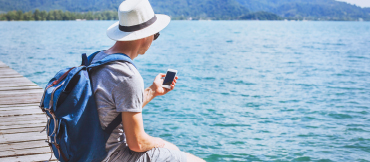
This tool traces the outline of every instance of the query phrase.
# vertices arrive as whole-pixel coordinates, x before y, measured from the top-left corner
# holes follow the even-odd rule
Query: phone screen
[[[163,85],[171,85],[174,79],[175,79],[176,73],[175,72],[167,71],[167,73],[163,83]]]

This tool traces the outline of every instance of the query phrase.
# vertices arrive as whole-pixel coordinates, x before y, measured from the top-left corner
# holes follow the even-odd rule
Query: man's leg
[[[187,162],[205,162],[204,160],[192,154],[188,153],[186,153],[187,157]],[[173,150],[180,151],[178,147],[175,145],[169,142],[164,140],[165,142],[165,146],[163,147],[171,150]]]
[[[188,153],[186,153],[187,157],[187,162],[206,162],[206,161],[192,154]]]
[[[169,142],[164,140],[165,144],[164,148],[166,148],[172,150],[180,151],[178,147],[175,145]]]

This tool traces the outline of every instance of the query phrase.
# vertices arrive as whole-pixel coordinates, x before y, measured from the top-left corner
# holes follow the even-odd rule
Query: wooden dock
[[[0,161],[4,161],[8,162],[15,161],[48,161],[51,155],[49,146],[45,143],[46,137],[46,132],[39,133],[46,126],[46,117],[38,106],[44,90],[0,61]]]

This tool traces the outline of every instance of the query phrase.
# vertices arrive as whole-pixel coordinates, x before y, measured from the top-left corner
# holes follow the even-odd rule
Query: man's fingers
[[[173,90],[175,86],[176,85],[171,85],[171,90]]]
[[[159,73],[156,78],[162,78],[166,76],[166,74],[160,73]]]
[[[177,83],[178,76],[176,76],[173,82],[176,83]]]

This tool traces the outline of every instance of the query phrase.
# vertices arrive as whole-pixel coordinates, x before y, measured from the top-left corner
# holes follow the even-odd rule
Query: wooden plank
[[[16,72],[16,71],[9,67],[8,68],[4,68],[0,69],[0,72],[9,71],[11,71]]]
[[[29,141],[16,143],[12,143],[0,144],[0,152],[12,150],[17,150],[26,149],[42,147],[49,147],[47,143],[45,141],[41,140],[36,140],[38,141]]]
[[[18,77],[20,78],[2,78],[0,81],[3,82],[9,82],[24,81],[30,81],[31,82],[28,78],[22,77]]]
[[[23,121],[15,123],[14,122],[12,123],[13,122],[4,123],[3,125],[3,122],[0,126],[1,129],[12,128],[21,128],[19,129],[24,128],[30,126],[32,126],[38,124],[46,125],[46,116],[44,120],[34,121]]]
[[[5,105],[14,103],[17,104],[32,103],[38,104],[40,101],[39,99],[29,98],[27,98],[22,100],[18,100],[8,101],[0,102],[0,104],[4,104]]]
[[[27,124],[35,123],[39,123],[46,122],[46,118],[45,114],[41,113],[40,114],[32,115],[19,116],[5,117],[1,117],[0,120],[0,126],[18,125],[23,125],[27,126]]]
[[[41,101],[41,97],[43,96],[37,93],[30,94],[24,95],[21,96],[17,95],[1,96],[0,99],[0,104],[4,104],[4,105],[8,103],[8,105],[11,104],[28,103],[32,102],[33,103],[37,103]],[[28,100],[28,102],[23,101],[25,100]]]
[[[44,126],[38,127],[18,129],[10,129],[0,130],[0,135],[9,134],[23,133],[26,132],[35,132],[39,133],[44,129],[45,125]]]
[[[30,123],[19,125],[4,125],[0,126],[0,131],[10,129],[20,129],[27,128],[38,127],[42,127],[42,128],[46,126],[46,117],[45,120],[41,122],[40,121],[37,123]]]
[[[16,87],[25,86],[29,86],[36,85],[36,84],[30,81],[21,80],[19,81],[12,81],[14,82],[8,81],[10,82],[5,81],[1,81],[2,77],[0,80],[0,87]]]
[[[1,97],[0,100],[0,105],[5,105],[18,104],[33,103],[38,104],[41,100],[42,95],[38,94],[28,94],[30,95],[19,97],[13,96]]]
[[[19,106],[11,105],[1,105],[0,110],[1,111],[5,111],[20,110],[29,110],[36,109],[40,109],[38,105],[39,104],[25,105],[23,106],[21,103]]]
[[[32,105],[26,106],[22,106],[6,105],[2,105],[2,107],[0,107],[0,114],[2,111],[6,111],[21,110],[28,110],[39,109],[40,111],[39,104],[34,104]]]
[[[44,113],[43,112],[40,108],[24,109],[7,109],[1,108],[0,111],[0,117],[11,117],[18,116],[31,115],[35,115],[40,113]]]
[[[40,95],[42,96],[43,95],[43,91],[40,89],[36,89],[32,90],[27,90],[11,91],[0,91],[0,98],[5,97],[20,97],[25,96],[32,95],[36,94],[40,96]]]
[[[0,87],[9,87],[20,86],[29,85],[27,86],[31,85],[35,85],[36,84],[30,81],[27,81],[23,80],[10,82],[6,81],[1,81],[0,79]]]
[[[43,89],[39,88],[41,89],[32,89],[24,90],[26,89],[14,91],[0,91],[0,97],[12,96],[16,95],[20,96],[18,95],[25,95],[29,94],[38,93],[39,95],[43,95]]]
[[[0,158],[3,157],[15,156],[19,155],[30,154],[38,154],[47,153],[51,153],[50,147],[49,146],[45,146],[43,147],[38,147],[26,149],[9,150],[5,151],[1,151],[0,154]]]
[[[15,124],[22,123],[21,121],[27,122],[32,123],[30,122],[36,123],[36,121],[41,120],[46,120],[46,118],[45,114],[41,112],[41,113],[29,115],[16,116],[6,117],[1,117],[0,120],[0,125],[5,125],[5,123],[13,123]]]
[[[5,105],[0,105],[0,108],[11,108],[9,107],[14,108],[29,107],[37,106],[37,105],[32,103],[30,104],[31,103],[28,103],[24,104],[19,104]]]
[[[0,159],[0,161],[9,162],[9,161],[16,162],[26,162],[33,161],[31,162],[38,161],[48,161],[48,158],[49,160],[51,154],[49,153],[41,153],[43,154],[39,154],[27,155],[21,156],[5,157]],[[50,161],[56,161],[54,156],[53,155],[53,160]]]
[[[41,113],[42,115],[43,111],[41,109],[35,106],[36,107],[25,107],[23,110],[22,108],[14,109],[9,108],[9,109],[4,108],[0,108],[0,118],[6,118],[7,117],[12,118],[20,116],[33,115],[39,115]],[[7,119],[3,119],[5,120]],[[1,126],[1,122],[0,124]]]
[[[34,98],[41,99],[42,95],[43,94],[37,93],[28,93],[30,94],[20,95],[3,95],[0,97],[0,101],[3,100],[14,99],[14,100],[26,98]]]
[[[24,80],[28,80],[29,82],[29,79],[21,75],[15,71],[14,70],[14,74],[20,75],[22,77],[14,78],[3,78],[0,80],[5,81],[9,81]],[[0,70],[1,72],[1,68]]]
[[[38,119],[38,121],[29,121],[31,120],[20,121],[16,123],[10,121],[2,123],[1,124],[0,126],[3,127],[9,126],[20,127],[27,127],[28,125],[42,123],[46,124],[47,121],[45,116],[44,115],[44,119]]]
[[[5,75],[20,75],[20,74],[13,70],[11,70],[5,69],[5,71],[3,67],[1,70],[0,68],[0,74]]]
[[[32,109],[28,110],[26,109],[25,111],[25,109],[9,111],[0,111],[0,117],[7,117],[22,116],[27,115],[38,114],[43,113],[41,109],[39,108],[37,109]]]
[[[28,80],[21,80],[7,81],[1,80],[4,79],[10,79],[8,78],[2,78],[0,81],[0,83],[2,86],[3,87],[15,86],[24,85],[34,85],[36,84]],[[12,79],[14,79],[13,77]]]
[[[38,114],[43,112],[40,108],[36,107],[38,108],[22,109],[10,109],[0,108],[0,117],[11,117],[16,116],[33,115]]]
[[[11,91],[26,90],[42,89],[43,88],[40,88],[40,87],[34,84],[35,85],[24,85],[14,86],[10,86],[0,87],[0,91]]]
[[[33,86],[36,84],[34,83],[28,82],[30,83],[14,83],[5,85],[3,82],[0,86],[0,88],[13,87],[28,86]]]
[[[46,125],[46,119],[45,117],[45,121],[36,123],[31,123],[19,125],[10,125],[0,126],[0,131],[10,130],[15,129],[32,128],[38,127],[40,128],[44,128]]]
[[[9,67],[2,66],[4,67],[0,68],[0,73],[11,72],[15,73],[13,72],[17,72]]]
[[[28,97],[30,95],[35,95],[35,94],[39,96],[41,95],[41,96],[43,95],[42,90],[38,89],[39,90],[32,90],[16,91],[1,91],[0,94],[0,98],[7,97],[17,97],[19,98],[24,97]]]
[[[24,133],[10,134],[6,134],[0,135],[0,142],[1,144],[8,143],[12,143],[26,141],[44,140],[48,139],[45,133],[35,132],[26,132]]]
[[[22,75],[18,74],[10,74],[4,75],[6,74],[2,74],[1,73],[0,78],[17,78],[24,77]]]

